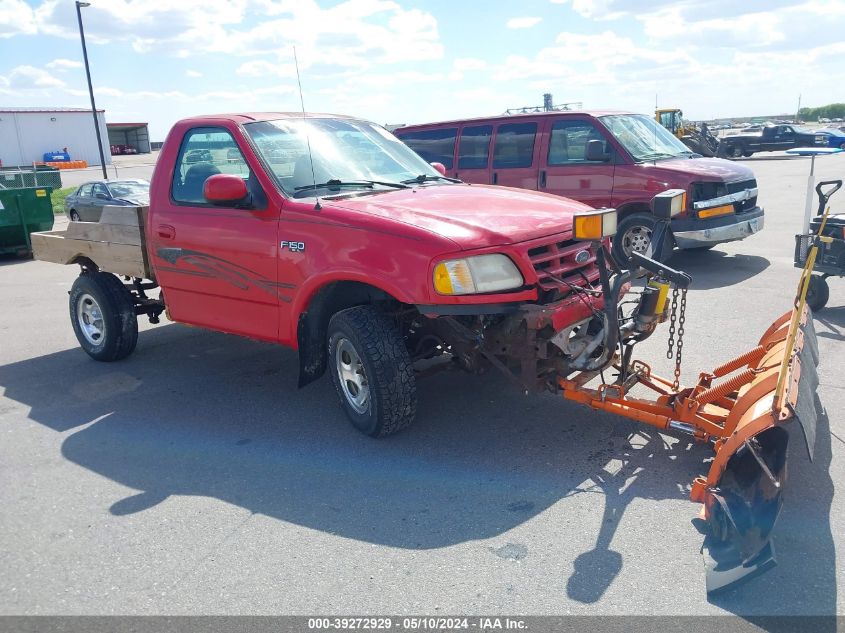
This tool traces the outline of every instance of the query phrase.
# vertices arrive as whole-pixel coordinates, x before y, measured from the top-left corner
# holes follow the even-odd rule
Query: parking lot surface
[[[706,447],[546,395],[524,396],[498,375],[439,374],[419,382],[419,419],[409,431],[381,441],[364,438],[346,421],[327,378],[297,391],[297,356],[290,350],[166,322],[155,327],[144,323],[135,355],[111,365],[91,361],[78,347],[68,319],[67,294],[77,270],[46,263],[11,259],[0,262],[3,313],[0,329],[0,614],[487,614],[845,614],[836,586],[845,582],[845,557],[838,545],[845,530],[845,388],[845,283],[831,278],[831,303],[816,319],[821,351],[819,396],[828,413],[820,418],[815,462],[808,461],[798,426],[792,429],[787,499],[774,536],[778,568],[712,601],[706,600],[700,536],[692,522],[699,508],[688,500],[688,487],[710,456]],[[809,159],[758,160],[747,161],[757,175],[767,228],[754,237],[706,252],[678,254],[671,263],[694,276],[687,314],[683,377],[688,380],[753,346],[770,323],[789,308],[799,273],[792,265],[794,234],[801,226]],[[659,373],[671,376],[664,327],[638,350]],[[826,178],[845,176],[845,156],[817,159],[816,175]],[[845,213],[845,192],[832,205]]]

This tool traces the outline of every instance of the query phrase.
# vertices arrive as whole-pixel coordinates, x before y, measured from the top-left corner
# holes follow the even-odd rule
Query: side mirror
[[[245,202],[248,198],[249,194],[246,183],[241,177],[230,174],[215,174],[206,179],[203,188],[203,194],[206,201],[213,205],[222,206],[230,206]]]
[[[107,194],[103,193],[96,193],[95,196],[96,199],[108,200],[109,198],[109,196]]]
[[[446,174],[446,166],[439,162],[432,162],[431,165],[441,176],[445,176]]]
[[[595,140],[589,140],[586,145],[585,158],[588,161],[603,162],[610,160],[610,154],[604,150],[605,144],[603,141],[594,139]]]

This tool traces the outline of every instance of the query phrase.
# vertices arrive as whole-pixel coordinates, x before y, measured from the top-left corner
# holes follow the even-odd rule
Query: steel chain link
[[[678,289],[674,287],[671,307],[668,346],[666,355],[667,359],[672,359],[674,355],[675,338],[678,301]]]
[[[675,355],[675,361],[674,380],[673,387],[676,392],[679,388],[681,371],[684,332],[686,303],[687,301],[687,289],[683,289],[681,293],[680,314],[678,318],[678,332],[677,347]]]

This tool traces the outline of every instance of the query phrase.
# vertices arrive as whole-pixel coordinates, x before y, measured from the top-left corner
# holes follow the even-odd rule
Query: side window
[[[228,130],[220,128],[209,127],[191,129],[185,134],[177,159],[171,190],[172,199],[177,202],[202,205],[206,204],[203,193],[203,186],[209,177],[216,174],[225,173],[237,175],[246,180],[251,179],[251,173],[234,139]]]
[[[447,129],[440,129],[410,132],[399,136],[402,141],[429,163],[434,162],[440,162],[448,169],[453,168],[453,158],[457,132],[457,128],[449,128]]]
[[[109,193],[105,186],[99,183],[93,185],[93,195],[96,197],[102,196],[106,196],[106,198],[110,198]]]
[[[77,195],[83,197],[91,197],[92,193],[92,185],[90,184],[81,186],[77,194]]]
[[[492,126],[488,125],[479,126],[464,127],[461,133],[459,148],[458,169],[471,169],[486,168],[488,163],[490,141],[492,136]]]
[[[548,166],[586,163],[586,147],[589,140],[601,140],[605,145],[605,151],[607,151],[607,141],[597,127],[588,121],[568,120],[558,120],[553,124],[549,141]]]
[[[500,125],[497,129],[494,152],[493,163],[493,168],[509,168],[530,167],[533,161],[534,146],[537,128],[537,123],[517,123]]]

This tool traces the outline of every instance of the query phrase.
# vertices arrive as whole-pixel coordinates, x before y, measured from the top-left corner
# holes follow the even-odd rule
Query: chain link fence
[[[59,190],[62,186],[61,173],[58,169],[46,166],[34,166],[32,167],[26,167],[0,168],[0,189],[11,189],[31,187],[51,187]]]

